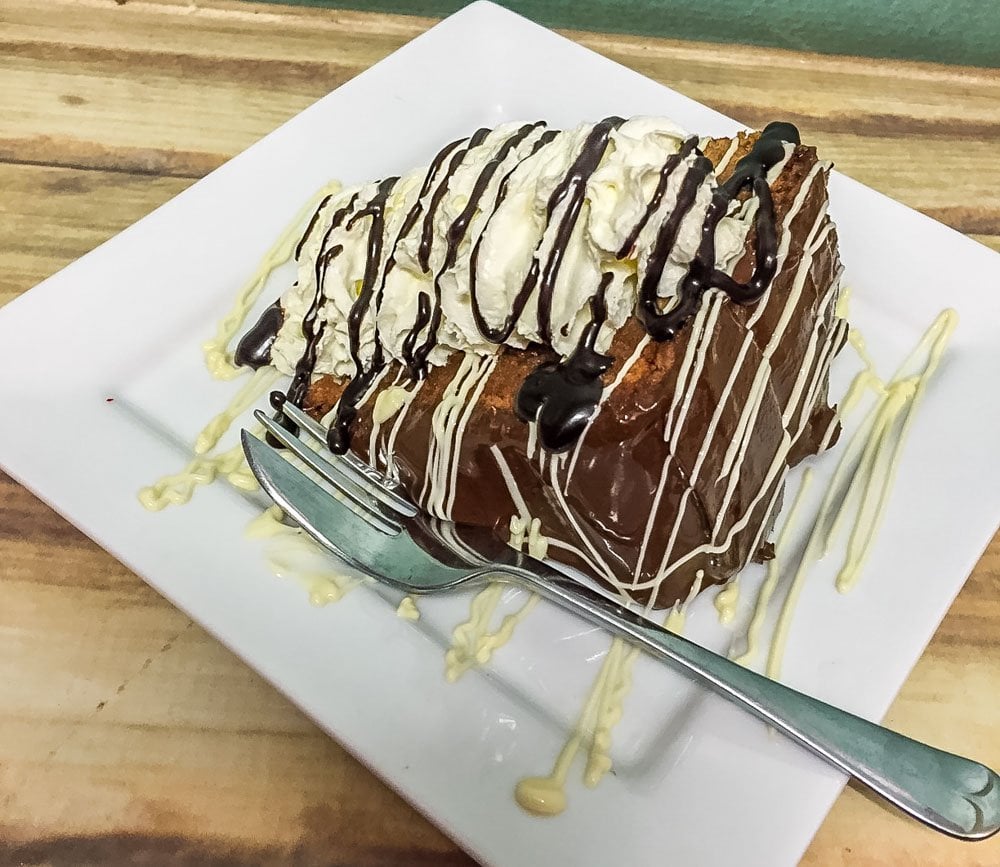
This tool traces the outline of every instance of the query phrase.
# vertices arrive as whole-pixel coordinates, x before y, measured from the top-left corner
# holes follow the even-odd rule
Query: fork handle
[[[511,550],[506,572],[541,596],[618,635],[657,658],[681,668],[725,698],[743,707],[840,770],[848,773],[913,817],[947,834],[969,840],[985,839],[1000,829],[1000,777],[984,765],[919,742],[789,688],[695,644],[538,561]]]

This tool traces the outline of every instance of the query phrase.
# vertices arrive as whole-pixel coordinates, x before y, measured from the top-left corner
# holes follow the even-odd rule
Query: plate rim
[[[1,456],[0,463],[11,476],[37,495],[106,549],[120,548],[112,553],[174,604],[187,612],[219,640],[259,672],[262,667],[259,663],[249,660],[244,649],[235,646],[229,633],[206,623],[203,617],[192,614],[186,601],[180,601],[159,581],[151,580],[146,574],[148,570],[141,567],[127,551],[122,555],[120,546],[113,545],[103,538],[108,533],[89,529],[92,524],[78,498],[67,498],[58,492],[52,493],[52,485],[49,481],[38,483],[37,460],[23,460],[23,455],[16,455],[13,461]],[[356,82],[363,81],[374,71],[387,69],[386,64],[397,64],[408,59],[412,53],[429,44],[426,40],[440,40],[458,27],[488,29],[499,22],[515,29],[530,29],[536,37],[542,31],[547,39],[552,37],[573,46],[574,51],[583,52],[606,63],[614,64],[622,69],[626,68],[541,27],[486,0],[479,0],[429,30],[337,90],[310,106],[305,112],[316,110],[323,102]],[[394,775],[362,748],[358,748],[355,740],[333,731],[328,719],[319,718],[306,707],[305,711],[325,730],[334,735],[341,744],[373,771],[391,787],[402,794],[412,804],[465,848],[478,857],[490,860],[495,856],[505,857],[502,852],[495,851],[493,846],[483,846],[482,840],[474,839],[476,835],[466,834],[464,829],[442,818],[430,804],[421,803],[412,796],[413,787],[406,784],[399,774]],[[44,300],[50,296],[58,298],[59,292],[67,290],[80,269],[86,267],[78,264],[87,260],[92,264],[107,253],[100,252],[109,244],[121,245],[121,240],[136,228],[133,226],[51,277],[11,301],[0,313],[0,334],[4,333],[5,327],[11,329],[18,320],[32,320],[36,314],[33,308],[41,307]],[[213,176],[225,179],[230,173],[238,171],[243,157],[296,121],[300,114],[256,144],[188,189],[193,190]],[[591,808],[580,810],[581,801],[573,805],[570,812],[578,810],[581,818],[598,815],[606,805],[614,800],[596,793],[589,793]],[[191,515],[202,512],[215,512],[214,504],[220,501],[220,492],[203,491],[199,493],[202,505],[192,504],[186,508],[192,509]],[[301,690],[297,688],[289,690],[281,681],[281,675],[274,676],[262,671],[268,681],[298,706],[303,707]],[[839,792],[844,780],[838,774],[831,772],[822,781],[825,794],[831,804]],[[145,222],[166,209],[171,213],[182,205],[175,203],[186,201],[186,191],[134,225]],[[7,451],[15,452],[11,445],[17,439],[0,431],[0,456]],[[114,424],[106,419],[104,423],[98,422],[95,435],[106,434],[114,429]],[[10,389],[8,384],[0,384],[0,396],[6,391],[8,396],[16,399],[21,396],[17,387]],[[602,784],[603,791],[621,795],[623,791],[609,780]],[[367,608],[360,597],[358,601],[348,601],[345,610],[350,611],[352,607]],[[118,371],[132,359],[128,358],[113,365]],[[912,212],[897,203],[893,204],[909,212],[908,219],[912,219]],[[476,678],[475,683],[486,683],[487,677]],[[467,691],[479,694],[482,690],[469,687]],[[934,225],[937,232],[940,225],[927,218],[923,218]],[[164,515],[153,516],[157,521],[163,521]],[[811,831],[803,845],[807,845],[812,836]],[[825,810],[816,822],[817,827],[825,814]],[[278,593],[267,593],[268,597],[278,597]],[[176,519],[168,519],[168,523],[178,524]],[[287,605],[278,605],[279,610],[287,609]],[[726,124],[736,124],[726,118]],[[865,188],[866,194],[875,192]],[[273,666],[262,666],[269,671]],[[847,185],[857,183],[844,181]],[[630,75],[639,75],[629,70]]]

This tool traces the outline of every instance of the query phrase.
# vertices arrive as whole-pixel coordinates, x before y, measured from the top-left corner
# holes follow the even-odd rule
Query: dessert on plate
[[[424,510],[440,519],[492,527],[511,543],[583,570],[625,596],[664,608],[701,587],[725,581],[752,559],[766,558],[789,467],[833,442],[838,426],[827,395],[829,365],[845,340],[848,325],[835,313],[841,274],[835,227],[826,213],[828,165],[784,122],[730,139],[697,139],[662,118],[608,118],[563,132],[538,123],[510,123],[451,142],[425,168],[341,190],[321,201],[296,249],[297,281],[238,342],[236,362],[256,368],[270,364],[292,378],[285,397],[325,423],[333,452],[350,450],[397,479]]]

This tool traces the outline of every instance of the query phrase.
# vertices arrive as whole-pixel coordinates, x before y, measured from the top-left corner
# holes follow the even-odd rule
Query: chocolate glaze
[[[784,141],[798,142],[797,133],[788,125],[770,125],[762,135],[740,138],[733,167],[711,198],[700,244],[672,309],[661,311],[655,290],[678,234],[712,166],[728,148],[729,140],[710,141],[701,156],[690,139],[662,168],[654,197],[618,254],[630,256],[640,233],[661,207],[670,179],[685,165],[674,209],[658,228],[637,312],[617,333],[605,356],[596,350],[609,274],[591,298],[591,318],[571,356],[561,361],[546,347],[498,348],[499,357],[455,447],[453,520],[494,527],[506,538],[510,515],[519,513],[494,454],[499,450],[529,514],[540,521],[544,534],[564,543],[549,552],[600,577],[595,557],[624,585],[649,581],[666,565],[685,563],[654,589],[628,591],[631,596],[663,607],[686,595],[700,569],[706,584],[725,580],[752,558],[766,555],[768,532],[781,503],[784,472],[768,475],[790,430],[795,432],[784,466],[815,452],[832,419],[823,375],[811,400],[783,417],[802,371],[820,371],[823,358],[806,354],[814,333],[836,352],[846,333],[833,321],[832,304],[820,305],[839,269],[834,230],[822,221],[823,237],[808,266],[790,318],[782,319],[783,302],[803,260],[802,243],[826,207],[825,177],[821,171],[787,230],[792,236],[781,272],[777,272],[778,228],[816,159],[813,150],[797,146],[777,179],[768,185],[766,171],[784,157]],[[334,451],[346,450],[353,430],[356,451],[365,459],[372,431],[371,399],[360,412],[357,406],[387,363],[376,334],[374,357],[361,362],[360,327],[381,306],[384,275],[393,265],[392,252],[381,269],[385,232],[384,208],[395,183],[387,180],[368,203],[354,200],[334,220],[369,221],[365,279],[348,321],[355,375],[346,384],[329,376],[311,377],[322,329],[317,320],[325,269],[340,250],[324,241],[316,264],[318,293],[302,326],[306,344],[290,393],[317,419],[338,407],[329,442]],[[456,352],[444,366],[420,370],[426,381],[396,431],[396,469],[405,488],[418,499],[427,475],[433,412],[458,369],[462,355]],[[576,215],[568,212],[593,169],[580,162],[586,145],[561,183],[560,221],[555,253],[536,266],[540,321],[549,319],[542,296],[553,287]],[[731,276],[715,270],[714,234],[719,221],[747,191],[759,199],[754,227]],[[472,142],[450,144],[438,154],[396,244],[442,203],[446,183]],[[692,339],[706,342],[708,353],[676,431],[663,429]],[[430,342],[437,300],[428,292],[419,296],[415,320],[403,352],[412,362]],[[741,437],[740,419],[751,393],[758,397],[753,433],[737,474],[722,472],[731,443]],[[242,364],[263,359],[275,314],[269,311],[240,343]],[[566,459],[527,454],[528,421],[534,419],[543,449],[560,452],[574,445],[572,477]],[[703,303],[717,305],[711,332],[696,337],[684,325]],[[444,261],[453,260],[473,218],[463,212],[449,231]],[[754,386],[764,347],[779,331],[764,392]],[[604,387],[635,352],[638,359],[603,403]],[[474,184],[474,198],[482,199],[503,160],[498,158],[490,176]],[[501,179],[487,223],[505,196],[512,169]],[[770,287],[773,300],[754,317],[751,302]],[[606,145],[593,130],[589,140],[598,166]],[[507,338],[527,300],[504,327],[484,336]],[[536,137],[531,152],[545,146],[556,134],[549,130]],[[389,425],[375,436],[378,462]],[[747,334],[754,336],[740,365],[739,351]],[[471,251],[472,291],[479,243]],[[708,552],[701,547],[714,540],[724,542]],[[655,339],[636,352],[647,333]],[[711,287],[729,296],[703,295]]]
[[[270,363],[272,346],[284,319],[284,314],[279,301],[275,301],[262,314],[258,320],[240,340],[234,353],[234,363],[238,366],[246,366],[256,370]]]

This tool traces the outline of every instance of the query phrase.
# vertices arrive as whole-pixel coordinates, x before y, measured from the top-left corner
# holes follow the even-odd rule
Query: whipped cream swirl
[[[602,377],[613,361],[606,354],[615,334],[634,313],[655,340],[669,340],[696,311],[706,290],[719,288],[741,304],[760,298],[774,273],[776,258],[774,217],[767,174],[799,140],[791,124],[770,124],[722,185],[694,139],[663,118],[611,118],[565,131],[550,130],[544,122],[505,124],[447,144],[428,166],[399,176],[348,188],[323,199],[298,248],[299,280],[281,302],[282,322],[277,333],[259,323],[253,339],[268,338],[271,361],[294,378],[287,398],[300,404],[314,374],[350,377],[330,430],[329,445],[336,453],[347,450],[355,411],[391,361],[400,362],[416,380],[457,352],[490,357],[501,347],[550,347],[556,360],[544,362],[524,383],[515,403],[519,417],[538,423],[542,444],[554,452],[570,447],[594,411]],[[745,285],[730,274],[745,247],[751,223],[756,226],[754,272]],[[748,186],[752,195],[742,204],[737,195]]]
[[[490,329],[502,328],[533,264],[543,262],[553,249],[561,208],[548,213],[550,199],[597,125],[588,123],[564,132],[549,131],[544,124],[509,124],[497,127],[476,141],[466,139],[449,145],[434,166],[416,169],[397,180],[386,202],[383,251],[378,265],[382,299],[370,306],[361,325],[359,355],[365,364],[375,355],[376,329],[386,357],[406,363],[408,338],[416,345],[428,339],[429,308],[437,297],[441,316],[426,362],[441,366],[454,351],[493,354],[497,349],[477,325],[470,288],[474,279],[480,314]],[[532,288],[504,343],[517,348],[546,342],[564,359],[572,353],[591,318],[590,305],[606,274],[613,275],[604,292],[607,314],[594,348],[605,352],[618,328],[632,315],[659,228],[675,208],[679,189],[698,156],[691,149],[671,173],[653,211],[647,214],[667,159],[680,153],[689,137],[663,118],[638,117],[612,129],[596,170],[583,183],[582,204],[566,243],[551,289],[550,333],[545,340],[539,320],[539,284]],[[297,284],[283,297],[284,321],[272,348],[272,359],[283,373],[293,373],[307,346],[301,323],[317,296],[322,300],[317,319],[324,325],[315,356],[314,373],[354,375],[348,321],[368,266],[369,220],[336,219],[344,209],[356,213],[378,194],[378,182],[347,188],[323,202],[300,248]],[[669,306],[697,250],[716,181],[711,174],[700,183],[695,204],[686,213],[657,286],[657,295]],[[735,206],[716,227],[716,266],[723,270],[741,254],[750,223]],[[471,203],[473,212],[450,257],[449,232]],[[619,252],[641,223],[641,229],[623,256]],[[483,184],[483,173],[493,162],[497,164]],[[421,298],[428,313],[421,316]]]

